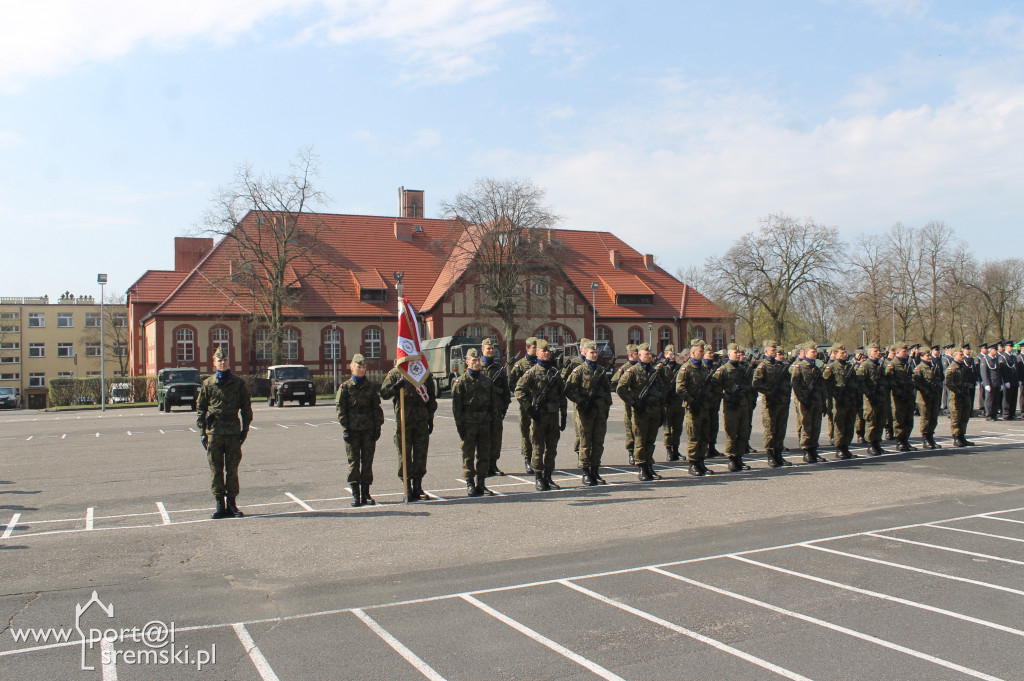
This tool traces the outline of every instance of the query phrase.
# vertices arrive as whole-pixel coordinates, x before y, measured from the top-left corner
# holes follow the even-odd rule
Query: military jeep
[[[201,385],[200,375],[198,369],[188,368],[160,369],[157,379],[157,405],[159,411],[170,412],[172,407],[188,405],[192,411],[196,411],[196,403]]]
[[[316,406],[316,391],[308,367],[301,365],[276,365],[268,368],[267,373],[267,378],[270,382],[268,406],[284,407],[284,401],[298,401],[300,406]]]

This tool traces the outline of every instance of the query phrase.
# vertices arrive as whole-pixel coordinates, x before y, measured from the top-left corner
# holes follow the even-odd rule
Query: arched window
[[[658,348],[659,352],[663,352],[665,348],[670,344],[672,344],[672,331],[670,327],[664,326],[659,330],[659,335]]]
[[[608,327],[604,326],[598,326],[595,333],[595,340],[599,343],[612,343],[612,336],[611,331]]]
[[[724,329],[717,325],[713,330],[713,346],[715,351],[718,352],[725,349],[725,336]]]
[[[479,323],[475,323],[464,326],[453,335],[471,337],[483,339],[489,337],[500,344],[500,340],[501,336],[495,328],[487,324]]]
[[[179,327],[175,332],[176,358],[178,363],[193,362],[195,358],[195,333],[191,328]]]
[[[634,345],[638,345],[644,342],[644,336],[642,328],[638,326],[632,326],[628,332],[628,343]]]
[[[571,329],[560,324],[550,324],[538,328],[534,335],[539,339],[543,338],[548,341],[551,345],[562,346],[568,343],[573,343],[576,339],[574,334]]]
[[[297,329],[289,327],[283,330],[282,335],[282,360],[295,361],[299,359],[299,333]]]
[[[256,330],[254,334],[255,357],[257,361],[268,362],[272,360],[273,352],[273,345],[270,330],[264,327]]]
[[[211,332],[211,355],[215,353],[219,350],[230,360],[231,356],[230,351],[230,330],[224,327],[216,327]]]
[[[364,349],[364,354],[367,359],[381,359],[382,334],[380,330],[376,328],[366,328],[363,335]]]
[[[702,340],[706,340],[706,332],[704,326],[694,326],[693,331],[694,337]]]
[[[326,328],[323,333],[323,359],[330,361],[341,359],[341,331],[333,328]]]

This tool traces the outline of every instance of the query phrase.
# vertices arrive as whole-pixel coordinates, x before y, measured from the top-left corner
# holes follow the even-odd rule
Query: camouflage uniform
[[[566,397],[575,403],[580,425],[580,439],[579,464],[584,473],[584,483],[590,485],[602,482],[598,470],[601,464],[611,401],[611,385],[607,374],[600,365],[591,366],[589,362],[584,361],[571,372],[566,382],[565,391]]]
[[[635,440],[632,423],[633,419],[633,412],[631,406],[624,403],[624,408],[623,423],[625,430],[625,446],[628,453],[630,465],[634,463]],[[630,367],[635,366],[638,362],[628,360],[619,367],[613,375],[610,382],[613,390],[617,390],[618,385],[623,375]],[[627,345],[627,354],[635,350],[635,346]]]
[[[949,391],[950,427],[955,447],[973,446],[974,443],[966,440],[966,431],[968,422],[971,416],[971,405],[969,401],[969,387],[967,383],[967,373],[964,364],[954,358],[945,372],[945,385]]]
[[[532,457],[531,420],[522,401],[520,401],[518,418],[521,437],[521,451],[525,464],[526,472],[531,475],[533,471],[531,465]],[[514,363],[508,370],[508,385],[511,392],[522,377],[537,363],[534,355],[524,354],[524,356]],[[535,347],[537,340],[534,336],[526,339],[526,348]]]
[[[338,421],[343,429],[343,438],[349,466],[348,480],[353,496],[353,506],[359,506],[365,503],[374,503],[368,492],[373,482],[372,467],[376,443],[380,436],[384,418],[378,386],[367,378],[357,378],[353,376],[343,383],[336,392],[335,403]]]
[[[704,464],[708,446],[710,420],[708,411],[713,403],[713,374],[702,361],[690,358],[683,363],[677,375],[676,390],[686,409],[685,422],[688,440],[687,447],[687,456],[691,475],[704,475],[712,473]],[[696,339],[691,342],[691,348],[698,345],[703,346],[703,342]]]
[[[790,409],[791,379],[789,368],[785,362],[766,357],[755,370],[752,385],[754,389],[763,394],[762,415],[764,434],[764,445],[769,466],[776,467],[790,464],[782,456]]]
[[[560,373],[560,375],[564,385],[572,371],[585,362],[582,353],[583,345],[589,341],[585,338],[580,338],[580,354],[565,361]],[[578,413],[574,410],[573,420],[575,437],[574,446],[574,452],[579,454],[581,434],[580,432],[581,426]]]
[[[253,417],[249,392],[244,380],[229,372],[219,381],[216,375],[209,376],[201,386],[197,400],[197,426],[206,447],[211,476],[211,490],[218,502],[215,517],[242,516],[235,504],[235,499],[240,491],[238,469],[242,456],[241,446],[247,436]],[[223,358],[219,349],[215,357]]]
[[[405,390],[405,413],[404,425],[407,454],[406,461],[407,467],[406,474],[410,487],[405,491],[410,501],[430,498],[422,491],[422,478],[426,475],[429,438],[433,428],[434,415],[437,409],[437,393],[436,384],[432,375],[428,374],[423,384],[428,394],[428,400],[424,401],[415,387],[406,380],[400,371],[396,366],[387,374],[380,388],[380,394],[383,399],[392,399],[396,418],[396,426],[394,440],[399,456],[398,475],[401,479],[403,475],[401,458],[403,420],[401,410],[400,390]]]
[[[708,390],[710,402],[707,410],[708,426],[708,439],[707,456],[712,457],[721,456],[721,452],[716,449],[717,440],[720,430],[720,414],[722,402],[722,396],[720,390]],[[705,366],[713,374],[722,364],[721,359],[714,353],[711,359],[705,358],[703,361]]]
[[[470,496],[492,493],[483,484],[490,468],[491,442],[493,421],[501,412],[503,406],[499,401],[492,381],[481,371],[468,370],[456,380],[452,390],[452,409],[456,427],[460,438],[463,463],[463,473]],[[477,352],[475,348],[469,350],[467,357],[472,357]]]
[[[820,461],[817,455],[821,427],[821,423],[825,402],[825,386],[822,377],[822,371],[818,366],[816,361],[806,358],[795,365],[792,382],[793,392],[800,406],[799,410],[801,426],[801,447],[804,451],[804,461],[808,463],[816,463]]]
[[[913,451],[917,449],[909,444],[909,438],[912,434],[914,417],[915,401],[915,395],[913,369],[908,361],[898,356],[891,360],[886,368],[886,379],[890,388],[891,400],[891,410],[893,422],[893,431],[897,444],[898,451]],[[905,348],[905,345],[898,345],[897,349]]]
[[[496,361],[487,362],[487,357],[481,357],[483,364],[481,371],[491,380],[495,394],[498,408],[494,413],[492,423],[489,461],[491,466],[486,475],[502,474],[497,468],[497,462],[500,457],[503,438],[503,421],[511,401],[511,393],[508,373]]]
[[[934,442],[934,435],[941,406],[941,401],[944,385],[944,378],[941,367],[931,360],[928,354],[929,359],[921,361],[914,370],[914,383],[917,393],[917,403],[920,414],[920,429],[923,445],[926,449],[936,449],[941,447]]]
[[[730,359],[717,369],[714,376],[718,391],[723,397],[723,412],[726,437],[726,453],[730,461],[730,469],[734,472],[750,468],[742,463],[742,456],[747,453],[751,428],[751,416],[749,401],[754,399],[752,384],[752,376],[748,368],[743,362]],[[729,345],[729,351],[740,349],[735,343]]]
[[[669,387],[660,366],[639,362],[624,372],[617,385],[616,392],[623,402],[632,407],[633,416],[634,454],[635,463],[640,467],[640,480],[660,479],[661,476],[653,472],[653,454],[661,424],[665,400]],[[645,398],[640,402],[639,395],[649,383],[650,387]],[[641,351],[649,351],[649,345],[644,343],[637,349]]]
[[[564,429],[567,412],[567,401],[564,394],[564,387],[557,369],[551,363],[539,361],[520,379],[515,390],[516,396],[523,408],[528,410],[533,409],[532,413],[528,412],[532,421],[531,432],[533,455],[531,465],[537,478],[537,489],[542,490],[549,489],[553,484],[551,476],[554,470],[560,432]],[[540,338],[537,343],[538,349],[547,348],[547,342]]]
[[[826,383],[827,391],[833,402],[833,437],[836,449],[836,459],[850,459],[855,457],[849,450],[854,434],[858,406],[862,401],[856,374],[856,366],[846,360],[834,359],[823,369],[822,376]]]
[[[875,360],[869,358],[862,361],[857,370],[857,378],[864,396],[863,409],[865,424],[865,437],[868,443],[869,454],[876,455],[884,453],[880,444],[887,411],[888,393],[886,386],[885,367],[881,359]]]
[[[685,412],[682,401],[675,391],[676,380],[680,365],[674,361],[666,361],[662,366],[662,370],[665,375],[667,384],[670,388],[667,392],[664,410],[664,442],[669,461],[678,461],[680,457],[679,447],[682,435]],[[665,353],[674,352],[674,347],[670,345],[665,348]]]

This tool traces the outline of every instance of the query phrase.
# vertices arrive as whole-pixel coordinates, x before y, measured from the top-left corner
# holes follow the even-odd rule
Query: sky
[[[302,147],[317,153],[327,212],[395,216],[398,186],[425,190],[427,217],[439,217],[440,205],[482,177],[527,178],[543,188],[562,228],[612,231],[641,252],[654,253],[670,273],[720,253],[767,215],[779,212],[837,227],[851,247],[857,236],[884,232],[898,221],[915,226],[942,219],[983,259],[1018,255],[1024,190],[1024,2],[897,0],[690,1],[414,0],[0,0],[0,222],[5,250],[2,296],[99,294],[96,273],[109,274],[107,293],[123,292],[148,269],[173,269],[173,237],[195,234],[218,189],[231,181],[241,163],[270,174],[285,173]]]

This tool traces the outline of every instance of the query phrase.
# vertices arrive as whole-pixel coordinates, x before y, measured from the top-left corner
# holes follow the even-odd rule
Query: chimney
[[[612,265],[615,269],[619,269],[621,262],[621,257],[620,253],[617,249],[609,250],[610,261]]]
[[[651,254],[644,254],[643,259],[644,265],[647,270],[653,270],[655,266],[654,260],[654,256]]]
[[[213,238],[175,237],[175,272],[190,272],[213,247]]]
[[[419,190],[407,189],[403,186],[398,188],[399,200],[399,217],[406,218],[420,218],[424,217],[424,190]]]

